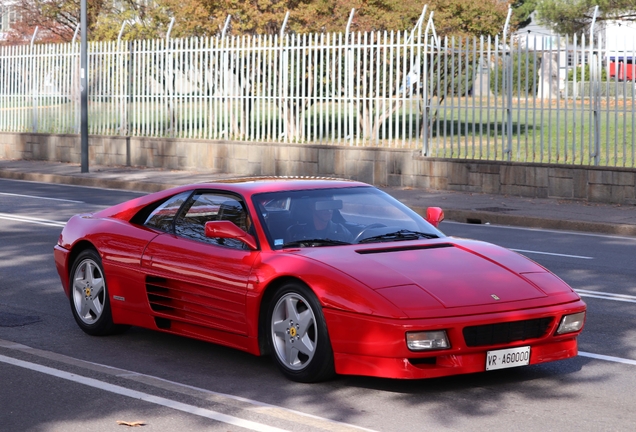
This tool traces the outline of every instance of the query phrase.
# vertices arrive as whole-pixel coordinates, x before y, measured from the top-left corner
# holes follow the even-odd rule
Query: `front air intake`
[[[473,326],[464,328],[463,333],[466,346],[472,347],[506,344],[518,341],[540,338],[546,334],[553,320],[551,317],[537,319]]]

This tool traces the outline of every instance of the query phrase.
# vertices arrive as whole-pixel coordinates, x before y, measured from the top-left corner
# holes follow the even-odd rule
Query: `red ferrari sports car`
[[[346,180],[259,178],[188,185],[141,197],[92,214],[78,214],[68,221],[54,250],[55,263],[77,324],[89,335],[116,333],[132,325],[196,338],[240,349],[258,355],[271,354],[284,376],[303,383],[324,380],[337,373],[408,379],[444,376],[535,364],[576,356],[577,339],[585,320],[586,306],[567,284],[538,264],[512,251],[488,243],[447,237],[436,228],[444,216],[440,208],[429,208],[426,220],[389,195],[367,184]]]

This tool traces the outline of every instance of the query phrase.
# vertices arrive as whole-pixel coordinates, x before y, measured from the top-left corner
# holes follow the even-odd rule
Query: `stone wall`
[[[546,197],[626,204],[636,204],[636,169],[500,162],[492,161],[446,159],[423,157],[414,150],[303,144],[285,144],[148,138],[91,136],[89,140],[89,164],[104,165],[126,165],[231,173],[239,175],[318,176],[334,176],[354,179],[377,185],[416,187],[533,197]],[[80,141],[77,135],[20,134],[0,133],[0,159],[34,159],[76,163],[80,163]]]

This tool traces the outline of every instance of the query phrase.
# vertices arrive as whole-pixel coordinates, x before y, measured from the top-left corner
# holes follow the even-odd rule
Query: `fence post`
[[[510,46],[508,46],[507,34],[509,28],[509,24],[512,12],[512,8],[509,6],[508,12],[503,32],[503,44],[504,56],[507,52],[507,61],[505,61],[503,72],[503,81],[502,85],[506,92],[507,99],[506,104],[506,112],[507,116],[506,129],[506,147],[505,152],[507,155],[507,160],[511,161],[512,145],[512,97],[513,69],[512,48],[511,44],[512,36],[509,40]]]
[[[592,98],[591,102],[593,105],[592,109],[594,121],[593,120],[594,130],[594,150],[591,155],[594,160],[594,165],[598,166],[600,162],[600,85],[600,57],[598,54],[594,55],[594,27],[598,14],[599,6],[597,5],[594,10],[592,21],[590,28],[590,75]],[[600,36],[597,40],[600,50]]]
[[[174,24],[175,18],[173,17],[170,22],[166,36],[166,49],[168,53],[167,81],[166,86],[166,92],[168,101],[169,127],[169,136],[174,138],[175,132],[175,113],[173,96],[174,94],[174,88],[173,55],[174,57],[172,43],[170,38],[170,34]]]
[[[425,84],[427,70],[422,68],[422,46],[421,42],[422,38],[422,26],[428,6],[426,3],[423,8],[422,12],[410,34],[409,39],[412,43],[417,44],[417,52],[415,60],[415,64],[412,64],[412,70],[417,70],[416,74],[418,78],[415,83],[412,83],[412,87],[415,91],[414,93],[419,95]],[[423,136],[427,133],[428,129],[426,124],[424,122],[424,112],[422,115],[422,124],[416,114],[416,140],[419,133]],[[413,40],[413,36],[417,30],[417,38]],[[427,149],[426,153],[422,152],[423,155],[428,155],[429,153]],[[424,150],[424,141],[422,147]],[[412,49],[412,54],[415,49]]]
[[[285,39],[285,31],[290,12],[287,11],[279,33],[279,40],[281,48],[281,67],[280,74],[281,79],[280,84],[279,93],[281,104],[283,119],[282,125],[283,129],[279,137],[284,137],[284,142],[290,142],[290,135],[289,126],[290,120],[288,95],[289,91],[289,38]]]
[[[131,166],[130,129],[130,108],[133,98],[133,60],[134,56],[133,45],[134,47],[133,41],[128,41],[128,54],[129,58],[127,70],[126,96],[125,111],[127,136],[126,145],[126,162],[127,166]]]
[[[80,23],[78,23],[74,32],[72,39],[71,44],[74,44],[76,40],[77,35],[80,29]]]
[[[428,81],[429,76],[428,69],[428,48],[429,44],[428,40],[429,30],[433,29],[433,34],[432,36],[436,43],[435,46],[438,47],[433,21],[434,11],[431,11],[424,34],[424,60],[422,77],[423,85],[423,116],[422,114],[423,140],[422,155],[425,156],[429,155],[429,107],[430,97],[428,93],[429,82]]]
[[[35,30],[32,36],[30,44],[31,73],[31,80],[33,81],[32,94],[32,132],[37,134],[38,128],[37,103],[38,92],[37,89],[37,77],[35,71],[35,59],[33,55],[33,47],[34,43],[38,30],[38,26],[36,26]]]
[[[79,92],[79,86],[81,85],[79,79],[79,58],[72,60],[72,63],[71,88],[70,92],[71,100],[75,102],[74,117],[74,133],[79,135],[80,131],[80,100],[79,93],[76,94],[77,98],[75,99],[73,98],[74,92]],[[78,23],[75,30],[71,43],[71,48],[74,55],[74,49],[77,36],[80,29],[81,23]]]
[[[353,98],[353,87],[354,83],[353,68],[353,52],[349,42],[350,28],[355,12],[355,8],[352,8],[346,27],[345,32],[346,57],[345,64],[345,78],[346,92],[345,92],[348,104],[348,135],[345,136],[345,140],[349,140],[350,145],[353,140],[353,118],[354,114],[353,109],[354,105]]]
[[[88,87],[89,79],[89,65],[87,15],[87,0],[81,0],[80,5],[81,23],[80,66],[80,121],[80,147],[81,173],[88,173],[90,162],[89,153],[90,149],[89,144],[89,134],[88,103],[89,91]]]
[[[593,99],[594,131],[594,150],[593,154],[594,160],[594,165],[597,166],[600,164],[600,155],[601,151],[600,146],[600,134],[601,136],[600,119],[601,115],[600,110],[600,103],[601,97],[600,92],[601,70],[601,57],[598,52],[593,56],[592,73]],[[600,35],[597,41],[600,51]]]
[[[118,77],[119,81],[120,103],[120,135],[128,136],[127,100],[127,96],[126,93],[127,87],[125,83],[127,79],[124,66],[124,53],[121,46],[121,38],[128,21],[124,21],[119,32],[117,40],[117,47],[119,62],[118,66],[119,72]]]
[[[506,70],[507,72],[506,76],[507,98],[507,109],[506,107],[507,117],[506,133],[507,147],[506,151],[507,155],[507,160],[511,162],[512,148],[512,114],[513,92],[513,72],[514,66],[512,49],[511,45],[508,53],[507,66]]]
[[[428,6],[426,3],[423,8],[422,12],[410,34],[407,40],[407,45],[409,42],[413,43],[416,30],[417,32],[418,54],[416,57],[418,72],[420,69],[420,63],[419,65],[421,50],[420,42],[422,33],[422,26]],[[422,122],[421,129],[423,138],[422,151],[422,155],[428,155],[427,146],[427,140],[426,136],[428,132],[428,128],[426,122],[427,117],[426,108],[426,100],[424,100],[423,107]],[[424,94],[426,91],[426,78],[427,70],[425,66],[418,75],[421,76],[422,84],[421,84]],[[424,50],[424,64],[427,64],[426,55],[426,44]],[[419,87],[419,81],[413,87]]]
[[[229,75],[229,47],[226,41],[226,36],[231,20],[231,15],[227,15],[221,34],[221,44],[222,48],[221,55],[221,65],[222,75],[220,79],[222,88],[221,95],[221,106],[225,105],[225,112],[221,116],[222,121],[220,135],[221,136],[225,135],[225,139],[230,139],[231,135],[232,112],[231,99],[231,83]]]

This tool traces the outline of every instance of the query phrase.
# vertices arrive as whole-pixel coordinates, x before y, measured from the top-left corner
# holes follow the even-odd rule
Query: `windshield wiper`
[[[347,245],[351,244],[350,242],[328,239],[320,238],[315,239],[306,239],[294,241],[286,243],[282,246],[283,248],[300,247],[315,247],[324,246],[343,245]]]
[[[400,230],[384,234],[374,236],[363,239],[357,242],[361,244],[365,243],[380,242],[392,241],[409,240],[413,240],[421,238],[425,238],[429,239],[438,238],[435,234],[409,230],[405,229]]]

